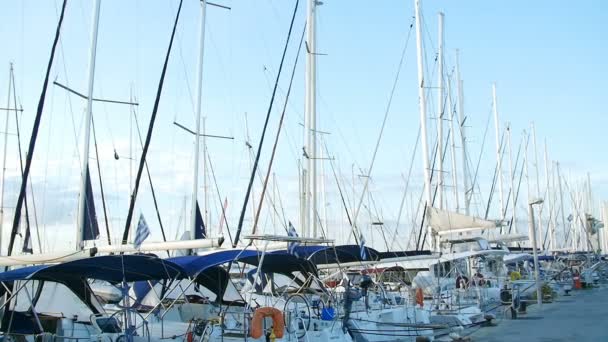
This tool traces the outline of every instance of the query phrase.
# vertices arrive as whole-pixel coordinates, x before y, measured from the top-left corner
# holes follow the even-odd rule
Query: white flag
[[[143,214],[140,214],[140,216],[137,227],[136,232],[136,234],[134,242],[134,246],[137,250],[139,248],[146,238],[150,235],[150,231],[148,226],[144,218]]]

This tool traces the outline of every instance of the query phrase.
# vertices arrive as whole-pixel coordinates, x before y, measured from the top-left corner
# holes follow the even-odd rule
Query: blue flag
[[[295,242],[290,242],[288,245],[288,253],[293,255],[298,256],[296,250],[297,247],[300,246],[300,242],[294,241]],[[293,237],[298,237],[297,231],[290,221],[289,223],[288,236]]]
[[[137,250],[139,248],[146,238],[150,235],[150,231],[148,226],[144,218],[143,214],[140,214],[140,216],[137,227],[134,242],[134,246]]]
[[[360,256],[362,260],[366,260],[367,258],[367,253],[365,245],[365,239],[362,233],[361,232],[360,239]]]

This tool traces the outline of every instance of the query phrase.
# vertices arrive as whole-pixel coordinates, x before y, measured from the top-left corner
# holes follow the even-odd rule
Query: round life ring
[[[255,339],[261,338],[264,334],[263,327],[263,320],[267,317],[271,317],[273,321],[273,332],[276,338],[282,338],[284,335],[285,323],[282,312],[278,309],[273,307],[262,307],[255,310],[251,323],[251,327],[250,332],[251,337]]]

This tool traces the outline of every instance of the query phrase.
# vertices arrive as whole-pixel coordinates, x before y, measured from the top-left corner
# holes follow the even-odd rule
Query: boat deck
[[[498,326],[478,328],[468,336],[475,342],[512,342],[579,341],[608,341],[608,330],[606,326],[606,318],[608,314],[608,286],[598,288],[573,291],[571,296],[561,296],[552,303],[543,304],[542,308],[533,305],[528,308],[527,314],[521,315],[515,320],[498,315]]]

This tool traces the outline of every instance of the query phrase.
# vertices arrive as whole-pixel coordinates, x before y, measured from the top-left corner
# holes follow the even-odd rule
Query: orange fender
[[[267,317],[271,317],[273,321],[273,331],[276,338],[282,338],[284,335],[285,324],[283,314],[279,309],[271,307],[260,307],[254,312],[253,317],[251,322],[250,333],[251,337],[255,339],[261,338],[264,334],[263,329],[263,320]]]
[[[424,296],[423,291],[421,288],[417,288],[416,291],[416,304],[420,305],[420,307],[423,307],[424,300]]]

